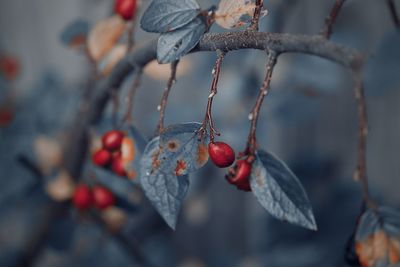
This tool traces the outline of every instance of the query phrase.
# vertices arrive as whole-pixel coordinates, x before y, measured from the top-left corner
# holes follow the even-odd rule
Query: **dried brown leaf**
[[[105,57],[100,65],[100,72],[105,76],[109,75],[118,62],[127,54],[127,45],[123,44],[119,44],[112,48],[112,49],[110,53]]]
[[[122,18],[117,15],[111,17],[101,21],[96,24],[91,31],[89,35],[87,45],[89,53],[92,59],[97,62],[99,61],[112,49],[123,33],[126,27],[126,22]]]
[[[249,0],[234,0],[236,1],[228,0],[221,0],[219,4],[218,8],[215,14],[215,19],[217,24],[224,28],[230,29],[239,27],[245,24],[250,22],[251,18],[253,17],[254,11],[256,7],[255,3]],[[262,12],[263,16],[267,14],[266,10]]]

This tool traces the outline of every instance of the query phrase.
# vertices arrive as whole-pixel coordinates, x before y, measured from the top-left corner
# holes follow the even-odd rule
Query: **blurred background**
[[[47,212],[68,182],[51,186],[58,174],[46,168],[58,147],[58,141],[71,125],[91,72],[91,65],[83,54],[66,46],[61,37],[66,26],[76,21],[87,21],[89,27],[113,14],[113,0],[13,0],[0,0],[0,56],[11,58],[11,73],[0,75],[0,266],[145,266],[150,262],[152,266],[204,267],[209,266],[267,267],[308,266],[330,267],[352,266],[345,262],[346,247],[361,208],[361,192],[358,184],[351,179],[356,164],[357,132],[357,113],[350,74],[346,69],[326,60],[306,55],[286,54],[280,57],[273,78],[271,92],[264,103],[258,129],[259,145],[284,159],[303,183],[312,204],[319,230],[313,232],[275,220],[259,205],[252,194],[236,190],[224,180],[225,173],[209,163],[190,178],[191,187],[183,205],[176,232],[170,230],[154,210],[136,186],[128,193],[118,188],[125,185],[113,177],[108,184],[122,200],[129,198],[129,203],[121,204],[108,214],[82,214],[67,201],[60,212]],[[386,1],[365,0],[359,1],[349,0],[345,4],[334,27],[332,41],[357,49],[368,56],[364,74],[370,127],[368,143],[368,173],[372,195],[383,205],[400,209],[400,169],[398,150],[400,146],[400,33],[394,26]],[[266,57],[262,51],[242,50],[228,54],[223,64],[218,95],[214,99],[215,125],[222,134],[219,140],[230,143],[238,152],[244,149],[249,126],[248,115],[254,103],[264,74]],[[203,120],[215,57],[215,53],[197,53],[184,58],[179,68],[178,80],[171,93],[166,115],[167,124]],[[318,33],[322,29],[325,17],[329,12],[334,0],[266,0],[264,5],[270,14],[261,20],[261,31],[310,34]],[[133,125],[145,138],[153,135],[158,119],[157,109],[169,72],[153,63],[147,70],[134,100]],[[156,38],[154,34],[144,33],[138,26],[134,36],[137,44]],[[122,86],[121,99],[127,94],[133,81],[130,77]],[[219,2],[198,0],[203,9]],[[80,179],[84,180],[93,175],[88,166]],[[224,32],[219,26],[213,26],[211,32]],[[140,12],[148,6],[149,1],[143,1]],[[400,1],[395,2],[400,14]],[[111,114],[111,104],[107,115]]]

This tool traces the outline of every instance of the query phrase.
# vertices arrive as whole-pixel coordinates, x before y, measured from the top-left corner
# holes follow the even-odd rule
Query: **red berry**
[[[93,163],[98,166],[104,167],[107,166],[111,163],[112,155],[110,152],[104,149],[99,149],[93,154],[92,159]]]
[[[0,106],[0,127],[2,127],[7,125],[11,122],[13,118],[13,114],[11,110],[7,108],[1,108]]]
[[[107,132],[103,135],[102,140],[103,148],[104,148],[111,151],[120,149],[124,137],[124,133],[120,131],[114,130]]]
[[[120,176],[122,176],[126,177],[127,175],[124,164],[124,162],[121,156],[115,156],[112,161],[112,163],[111,168],[114,173]]]
[[[0,74],[3,74],[6,79],[10,80],[14,80],[17,76],[20,68],[18,60],[16,58],[9,56],[4,56],[0,57]]]
[[[87,185],[78,185],[75,189],[73,196],[73,202],[76,208],[83,210],[84,210],[88,209],[91,205],[93,201],[93,197],[92,193],[90,189]]]
[[[248,179],[251,173],[251,169],[252,167],[250,163],[249,163],[245,160],[238,160],[235,166],[235,174],[231,179],[230,177],[230,182],[237,185],[240,184],[244,183],[249,180]]]
[[[213,143],[209,143],[208,149],[209,155],[211,159],[217,167],[224,168],[230,166],[235,160],[235,153],[233,149],[227,144],[223,142],[217,142]]]
[[[250,184],[250,182],[247,178],[247,180],[241,183],[239,183],[235,186],[237,186],[237,189],[249,192],[252,191]]]
[[[238,160],[234,167],[229,170],[229,174],[226,177],[227,181],[231,184],[236,185],[236,187],[240,190],[247,191],[251,191],[250,183],[249,179],[251,172],[252,165],[246,160]]]
[[[109,190],[106,188],[102,186],[95,186],[92,191],[93,191],[93,196],[94,204],[98,209],[103,210],[115,204],[115,197],[113,193]]]
[[[137,4],[137,0],[116,0],[115,3],[114,7],[115,13],[119,14],[123,19],[127,20],[131,20],[133,17],[136,11]]]

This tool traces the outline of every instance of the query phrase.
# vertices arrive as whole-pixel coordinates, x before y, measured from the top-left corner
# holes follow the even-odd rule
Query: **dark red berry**
[[[233,149],[227,144],[223,142],[217,142],[213,143],[209,143],[208,148],[209,156],[216,166],[223,168],[230,166],[235,160],[235,153]]]
[[[95,207],[101,210],[103,210],[115,204],[115,197],[113,193],[109,190],[106,188],[102,186],[95,186],[92,191],[93,191],[93,198]]]
[[[120,131],[114,130],[107,132],[103,135],[102,140],[102,144],[104,149],[106,149],[110,151],[112,151],[120,149],[124,137],[124,133]]]
[[[9,56],[0,56],[0,74],[4,75],[5,78],[9,80],[13,80],[17,77],[20,68],[18,60],[16,58]]]
[[[126,177],[127,175],[127,173],[125,169],[124,162],[121,156],[117,156],[113,158],[111,168],[114,173],[120,176],[122,176]]]
[[[250,184],[250,182],[248,178],[247,180],[242,182],[243,183],[239,183],[235,186],[237,186],[237,189],[249,192],[252,191]]]
[[[230,178],[230,182],[237,185],[245,182],[248,181],[249,177],[251,173],[251,169],[252,167],[250,163],[249,163],[245,160],[238,160],[235,166],[235,172],[234,176]]]
[[[93,202],[93,197],[92,193],[90,189],[87,185],[78,185],[75,189],[73,196],[73,202],[75,207],[82,210],[85,210],[89,208]]]
[[[98,149],[92,156],[92,160],[95,165],[103,167],[107,166],[111,163],[112,155],[108,150],[102,149]]]
[[[13,118],[13,114],[11,110],[7,108],[1,108],[0,106],[0,127],[2,127],[7,125],[11,122]]]
[[[137,5],[137,0],[116,0],[115,3],[114,7],[115,13],[119,14],[124,20],[131,20],[133,17],[136,11]]]

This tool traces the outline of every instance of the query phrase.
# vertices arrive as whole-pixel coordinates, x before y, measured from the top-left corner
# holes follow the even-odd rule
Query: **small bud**
[[[209,98],[213,98],[215,96],[215,92],[211,92],[208,97]]]
[[[249,113],[248,118],[248,120],[252,121],[254,118],[254,117],[253,113]]]
[[[157,107],[157,111],[160,111],[161,109],[161,105],[158,105]]]

